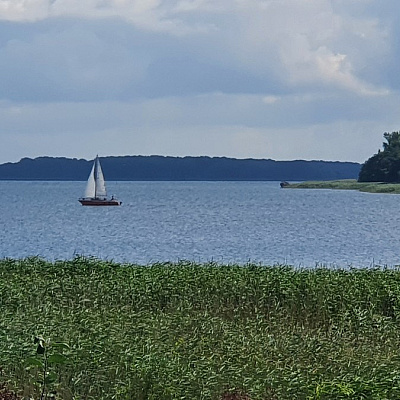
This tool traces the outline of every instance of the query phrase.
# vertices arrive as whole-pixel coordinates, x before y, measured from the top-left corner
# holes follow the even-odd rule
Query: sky
[[[400,0],[0,0],[0,163],[16,162],[25,157],[47,156],[92,159],[96,156],[143,155],[188,156],[216,156],[284,160],[314,160],[363,162],[382,148],[384,132],[400,131]]]

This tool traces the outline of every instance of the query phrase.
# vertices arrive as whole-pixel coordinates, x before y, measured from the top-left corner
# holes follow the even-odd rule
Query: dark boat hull
[[[118,206],[122,204],[122,202],[114,199],[112,200],[91,199],[90,199],[79,199],[79,202],[84,206]]]

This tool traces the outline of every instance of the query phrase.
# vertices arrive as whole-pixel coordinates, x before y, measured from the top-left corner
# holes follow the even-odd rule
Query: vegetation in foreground
[[[19,395],[38,399],[54,397],[62,399],[130,399],[291,399],[400,399],[400,269],[373,268],[369,269],[331,269],[320,267],[313,269],[297,269],[287,266],[279,266],[198,264],[187,262],[156,264],[145,266],[120,264],[78,257],[73,260],[50,263],[37,258],[18,260],[0,260],[0,380]]]
[[[284,188],[316,189],[328,189],[351,190],[357,190],[362,192],[377,193],[383,193],[400,194],[400,184],[393,184],[381,182],[357,182],[359,181],[349,179],[349,180],[320,181],[309,181],[298,183],[290,183],[285,185]]]

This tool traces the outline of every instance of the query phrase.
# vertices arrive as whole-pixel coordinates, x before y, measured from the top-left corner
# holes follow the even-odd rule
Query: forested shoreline
[[[306,161],[302,160],[286,161],[277,161],[269,159],[238,159],[222,157],[178,157],[156,156],[120,156],[118,157],[102,157],[101,162],[106,179],[112,181],[236,181],[326,180],[339,179],[357,179],[361,165],[357,163],[332,161]],[[59,180],[82,181],[87,179],[92,165],[93,160],[46,157],[39,157],[34,159],[24,158],[15,163],[0,164],[0,180]]]

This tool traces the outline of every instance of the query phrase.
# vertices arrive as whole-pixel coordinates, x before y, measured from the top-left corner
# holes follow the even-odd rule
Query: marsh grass
[[[68,362],[56,367],[57,381],[53,383],[58,397],[64,399],[234,399],[237,394],[247,399],[400,399],[400,270],[380,268],[368,269],[337,269],[319,268],[305,270],[282,266],[196,264],[188,262],[153,264],[148,266],[128,265],[78,257],[73,260],[50,263],[38,258],[0,261],[0,366],[3,370],[2,380],[21,394],[39,398],[40,388],[36,382],[35,371],[27,368],[26,361],[33,355],[32,338],[39,336],[69,344]]]
[[[391,183],[375,182],[359,182],[356,180],[349,179],[345,180],[321,181],[308,181],[297,183],[292,183],[285,186],[285,188],[314,189],[328,189],[351,190],[357,190],[362,192],[377,193],[385,193],[400,194],[400,184]]]

